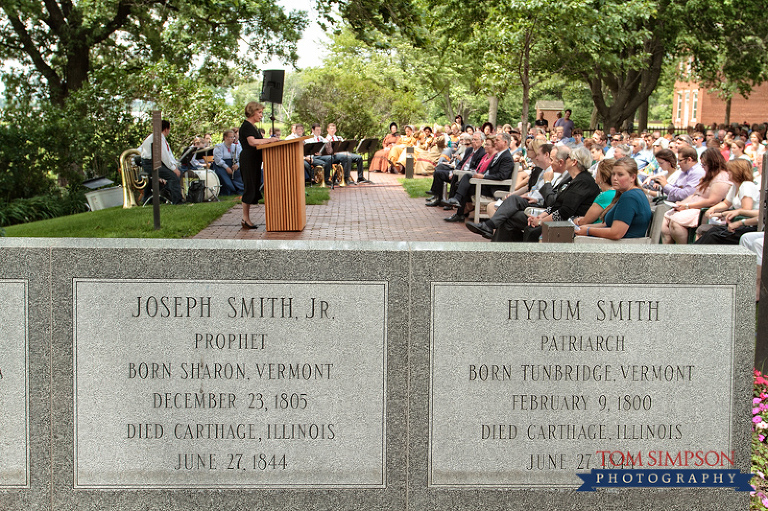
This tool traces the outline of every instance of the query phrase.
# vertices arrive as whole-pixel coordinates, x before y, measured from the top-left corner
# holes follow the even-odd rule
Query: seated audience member
[[[730,178],[726,169],[726,162],[720,153],[715,149],[709,148],[702,154],[701,163],[705,173],[695,190],[692,194],[677,202],[675,207],[666,213],[662,227],[662,241],[666,244],[676,243],[685,245],[688,241],[688,227],[698,227],[700,208],[708,208],[723,200],[726,196],[731,186]],[[695,150],[691,147],[682,147],[679,153],[696,154]]]
[[[475,131],[474,127],[471,125],[467,124],[465,130],[464,128],[464,133],[466,133],[470,135],[473,135]]]
[[[388,158],[389,153],[392,147],[396,145],[400,138],[398,131],[398,127],[396,123],[392,122],[389,127],[390,131],[383,139],[383,148],[375,153],[368,169],[373,172],[388,172],[390,165]]]
[[[488,121],[486,121],[486,122],[482,124],[480,131],[482,131],[486,136],[486,137],[492,134],[496,134],[496,131],[493,124]]]
[[[629,145],[623,144],[619,144],[613,148],[613,159],[620,159],[624,157],[631,157],[631,149]]]
[[[522,193],[518,193],[521,191],[516,189],[515,194],[522,195],[527,198],[538,192],[544,184],[547,173],[552,171],[551,164],[551,156],[554,146],[546,142],[546,140],[534,140],[531,144],[531,162],[533,165],[530,169],[526,190]],[[541,199],[540,194],[535,200]]]
[[[405,130],[405,134],[401,136],[399,141],[391,149],[389,153],[388,158],[391,164],[391,170],[394,172],[404,173],[404,164],[402,167],[399,163],[401,155],[405,152],[407,147],[412,147],[416,145],[418,141],[418,138],[414,130],[414,127],[410,125],[406,125],[404,129]]]
[[[494,145],[498,152],[495,155],[487,170],[483,173],[468,174],[463,176],[458,184],[456,194],[448,200],[448,204],[459,208],[455,214],[445,220],[449,222],[455,222],[464,221],[466,208],[475,192],[475,185],[470,183],[470,178],[486,179],[494,181],[500,181],[510,179],[514,169],[514,161],[509,149],[511,137],[507,132],[495,135]],[[483,191],[491,197],[495,191],[508,189],[505,185],[490,185],[483,187]]]
[[[311,168],[315,166],[322,166],[324,170],[324,181],[326,186],[330,186],[333,184],[331,178],[332,156],[328,155],[322,155],[318,152],[313,155],[305,156],[305,159]],[[319,143],[328,143],[321,135],[321,125],[317,123],[312,125],[312,138],[304,140],[304,144]],[[296,134],[302,138],[304,129],[302,125],[297,125]],[[301,130],[299,132],[299,126],[301,126]],[[306,172],[306,164],[305,166],[305,174]]]
[[[593,159],[592,164],[588,170],[595,177],[596,175],[597,167],[600,161],[601,161],[605,158],[601,147],[591,138],[584,140],[584,147],[589,150],[591,155]]]
[[[213,150],[213,160],[212,168],[218,177],[221,187],[221,193],[225,195],[243,194],[244,186],[239,170],[239,161],[241,146],[234,144],[234,132],[230,130],[223,131],[223,142],[215,146]]]
[[[638,170],[641,171],[651,163],[653,156],[651,152],[647,150],[646,142],[641,138],[635,138],[632,142],[632,152],[630,156],[635,160],[638,166]]]
[[[274,138],[279,139],[281,138],[281,129],[279,128],[270,128],[269,130],[270,138]]]
[[[363,157],[356,153],[344,151],[333,155],[332,163],[340,163],[344,170],[344,178],[346,183],[352,185],[356,185],[360,183],[366,183],[371,182],[364,178],[363,168],[364,169]],[[339,141],[344,141],[343,137],[336,135],[337,128],[334,123],[327,124],[327,135],[326,139],[328,143]],[[351,176],[351,169],[353,164],[357,166],[358,176],[357,183]]]
[[[183,202],[181,191],[180,181],[181,171],[179,170],[177,162],[166,139],[170,132],[170,122],[162,119],[161,126],[161,165],[158,171],[158,176],[160,180],[165,182],[173,204],[178,204]],[[145,172],[152,176],[153,172],[152,165],[152,152],[153,134],[150,134],[144,141],[140,147],[140,152],[142,160],[142,166]]]
[[[438,134],[429,145],[424,148],[417,146],[414,153],[414,175],[429,175],[434,172],[435,166],[446,148],[446,141],[442,134]]]
[[[749,161],[751,165],[753,163],[750,157],[747,155],[745,153],[746,144],[742,140],[738,139],[731,142],[730,147],[730,160],[738,159],[739,158]]]
[[[451,143],[451,147],[455,147],[458,143],[460,135],[463,133],[459,124],[454,123],[451,127],[450,135]]]
[[[570,143],[571,150],[580,147],[584,147],[584,142],[583,131],[579,128],[574,128],[572,132],[572,136],[573,142]]]
[[[677,163],[677,157],[670,149],[660,149],[655,152],[654,159],[656,169],[655,173],[651,174],[644,178],[641,186],[650,197],[656,197],[663,193],[661,191],[661,186],[657,183],[656,178],[661,176],[665,178],[668,183],[674,183],[677,177],[673,177],[678,170]]]
[[[614,153],[615,147],[619,146],[622,142],[623,138],[621,134],[615,133],[615,129],[611,127],[610,146],[606,147],[605,154],[605,158],[615,158]]]
[[[615,161],[612,171],[612,184],[616,191],[616,195],[605,215],[603,225],[581,225],[575,230],[575,235],[590,236],[616,240],[624,238],[645,238],[652,215],[648,200],[644,193],[637,183],[638,170],[636,160],[626,157]]]
[[[598,164],[595,181],[601,191],[583,217],[579,217],[573,221],[578,225],[587,225],[601,222],[608,207],[612,202],[616,194],[616,190],[612,186],[612,171],[615,160],[611,159],[604,159]]]
[[[662,193],[667,196],[668,200],[674,202],[680,201],[693,194],[703,178],[705,174],[705,170],[698,161],[698,156],[694,148],[688,147],[683,147],[678,150],[677,157],[677,162],[679,169],[674,183],[670,183],[667,176],[659,175],[654,176],[653,180],[659,186]]]
[[[470,149],[465,150],[463,159],[457,164],[455,168],[449,163],[442,163],[437,166],[433,175],[433,180],[430,192],[434,199],[426,204],[429,207],[435,207],[441,204],[441,197],[444,183],[448,182],[452,184],[452,192],[455,193],[454,174],[454,170],[475,171],[480,163],[485,153],[483,146],[486,136],[479,131],[472,136]]]
[[[459,126],[460,133],[461,132],[466,132],[467,125],[464,121],[462,115],[458,114],[455,117],[455,124]]]
[[[527,190],[527,185],[529,180],[530,174],[526,161],[524,149],[521,143],[522,141],[520,133],[515,129],[510,129],[510,134],[511,140],[509,149],[515,163],[520,165],[520,170],[517,175],[517,180],[513,190]]]
[[[594,131],[592,135],[592,140],[602,149],[604,157],[607,149],[607,137],[604,131],[599,129]]]
[[[761,175],[763,160],[766,149],[762,142],[762,136],[759,131],[753,131],[749,137],[750,144],[745,149],[745,154],[750,158],[753,163],[753,167],[755,171],[755,177]]]
[[[750,222],[750,220],[758,217],[760,198],[760,192],[753,180],[753,173],[750,163],[742,158],[727,162],[726,167],[733,185],[724,200],[708,209],[704,214],[704,221],[708,221],[713,218],[719,218],[726,223],[722,225],[704,224],[697,229],[700,238],[696,240],[695,244],[738,244],[742,235],[756,230],[756,222]],[[748,218],[736,220],[739,216]]]
[[[573,151],[573,155],[567,145],[553,148],[554,157],[552,163],[552,171],[564,169],[569,175],[554,189],[548,179],[541,190],[546,208],[543,212],[535,216],[529,216],[525,211],[530,204],[528,199],[515,195],[508,196],[490,219],[478,224],[469,222],[466,227],[473,232],[495,241],[538,241],[541,231],[541,223],[548,221],[566,220],[575,216],[583,216],[589,209],[600,190],[588,170],[592,157],[584,147]]]
[[[570,147],[574,145],[575,139],[572,137],[565,137],[565,128],[562,126],[557,126],[554,130],[556,140],[555,145],[567,145]]]

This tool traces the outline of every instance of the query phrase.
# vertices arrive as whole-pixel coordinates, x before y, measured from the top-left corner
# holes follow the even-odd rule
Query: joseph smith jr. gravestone
[[[385,486],[386,287],[386,283],[163,281],[75,279],[74,284],[75,311],[75,488],[380,487]]]

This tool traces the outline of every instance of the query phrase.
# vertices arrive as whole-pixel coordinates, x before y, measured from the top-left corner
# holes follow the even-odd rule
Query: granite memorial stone
[[[28,488],[30,483],[29,464],[28,382],[27,309],[27,287],[25,281],[15,280],[0,280],[0,411],[0,488]]]
[[[386,483],[386,282],[295,282],[100,280],[76,279],[74,296],[75,354],[75,487],[108,488],[208,487],[305,488],[383,487]]]
[[[731,431],[735,315],[734,286],[591,285],[587,284],[491,285],[437,283],[433,284],[433,327],[431,351],[430,485],[442,487],[579,487],[582,482],[575,474],[597,468],[731,467],[735,460]],[[461,304],[453,300],[457,293],[471,302],[485,302],[483,315],[463,316]],[[718,314],[700,304],[717,304]],[[486,330],[481,343],[473,333]]]

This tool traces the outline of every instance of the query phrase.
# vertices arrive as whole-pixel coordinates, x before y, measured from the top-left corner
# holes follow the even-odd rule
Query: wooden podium
[[[281,140],[258,146],[262,151],[264,166],[264,194],[266,225],[266,231],[302,231],[306,224],[306,211],[304,177],[303,154],[304,140],[312,137],[303,137],[289,140]]]

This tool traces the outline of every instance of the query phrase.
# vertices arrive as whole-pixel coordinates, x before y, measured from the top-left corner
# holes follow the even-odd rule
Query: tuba
[[[140,175],[143,170],[139,162],[137,166],[136,158],[141,155],[139,149],[128,149],[121,154],[119,158],[119,167],[122,178],[123,193],[124,199],[123,208],[129,208],[138,206],[137,197],[139,194],[147,185],[148,180]]]

